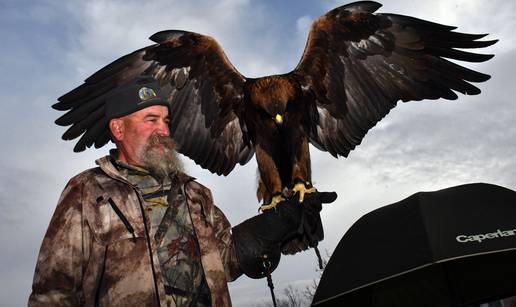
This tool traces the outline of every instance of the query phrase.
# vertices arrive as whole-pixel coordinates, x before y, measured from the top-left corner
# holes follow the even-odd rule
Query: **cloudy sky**
[[[30,291],[36,256],[59,194],[70,177],[94,165],[95,159],[106,154],[108,148],[72,153],[73,143],[59,139],[65,129],[52,123],[61,114],[49,108],[59,96],[77,86],[92,73],[122,55],[149,44],[147,37],[163,29],[183,29],[211,35],[221,43],[231,61],[244,75],[251,77],[288,72],[295,66],[301,55],[311,21],[330,9],[346,3],[341,1],[255,1],[251,0],[187,1],[30,1],[0,0],[0,36],[2,40],[0,52],[1,125],[0,196],[0,306],[24,306]],[[483,92],[480,96],[463,96],[457,101],[427,101],[400,105],[366,136],[362,144],[346,159],[335,159],[312,148],[314,184],[321,190],[336,190],[339,195],[338,201],[324,209],[322,216],[327,236],[320,248],[331,253],[346,230],[363,214],[373,209],[402,199],[417,191],[427,191],[470,182],[489,182],[516,189],[516,127],[513,123],[516,116],[516,64],[516,1],[449,0],[425,1],[396,0],[387,2],[379,11],[400,13],[460,27],[460,32],[491,33],[489,37],[501,41],[484,52],[497,54],[490,62],[467,66],[492,75],[492,79],[480,86]],[[255,184],[255,161],[237,169],[227,177],[216,177],[185,159],[189,172],[213,190],[216,201],[232,223],[236,224],[256,213]],[[282,258],[280,266],[273,276],[278,293],[288,285],[303,287],[316,277],[314,252],[310,251],[303,254]],[[246,306],[269,300],[266,282],[243,277],[231,284],[230,290],[236,306]]]

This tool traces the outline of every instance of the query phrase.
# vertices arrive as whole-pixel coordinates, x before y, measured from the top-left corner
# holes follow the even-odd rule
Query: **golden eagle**
[[[481,91],[470,83],[487,81],[489,76],[458,65],[448,59],[482,63],[493,56],[467,52],[459,49],[480,48],[492,45],[496,40],[478,41],[486,35],[469,34],[454,32],[456,28],[411,17],[393,14],[373,14],[382,4],[370,1],[361,1],[339,7],[328,12],[313,22],[302,58],[294,70],[286,74],[247,79],[231,64],[220,46],[213,38],[196,33],[174,30],[158,32],[149,38],[156,43],[122,57],[87,78],[83,84],[59,98],[53,108],[68,112],[56,120],[56,124],[70,127],[63,135],[64,141],[81,137],[73,150],[81,151],[90,146],[101,147],[110,140],[107,120],[104,114],[104,97],[115,87],[140,75],[151,75],[158,80],[170,104],[171,117],[170,124],[171,136],[179,144],[179,151],[213,173],[228,175],[237,163],[246,164],[255,152],[261,180],[257,197],[275,205],[286,191],[300,191],[300,198],[310,187],[311,177],[309,143],[334,156],[346,156],[358,145],[369,130],[401,101],[445,98],[451,100],[457,99],[457,92],[469,95],[477,95]]]

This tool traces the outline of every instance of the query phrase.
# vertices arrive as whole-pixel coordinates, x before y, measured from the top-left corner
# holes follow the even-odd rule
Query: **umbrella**
[[[477,183],[453,187],[433,192],[419,192],[401,201],[375,210],[365,215],[356,222],[342,238],[326,266],[312,302],[313,306],[381,307],[388,306],[399,307],[408,306],[413,307],[468,306],[516,295],[516,192],[496,185]]]

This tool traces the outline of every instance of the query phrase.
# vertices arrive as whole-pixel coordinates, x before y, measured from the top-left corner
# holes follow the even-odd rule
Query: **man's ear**
[[[111,119],[109,123],[109,128],[113,137],[114,137],[115,141],[119,141],[123,140],[124,134],[124,121],[121,119],[117,118],[115,119]]]

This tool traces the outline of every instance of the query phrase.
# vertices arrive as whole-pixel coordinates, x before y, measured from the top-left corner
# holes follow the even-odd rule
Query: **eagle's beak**
[[[274,119],[277,124],[282,124],[283,122],[283,118],[280,114],[276,114],[275,118]]]

